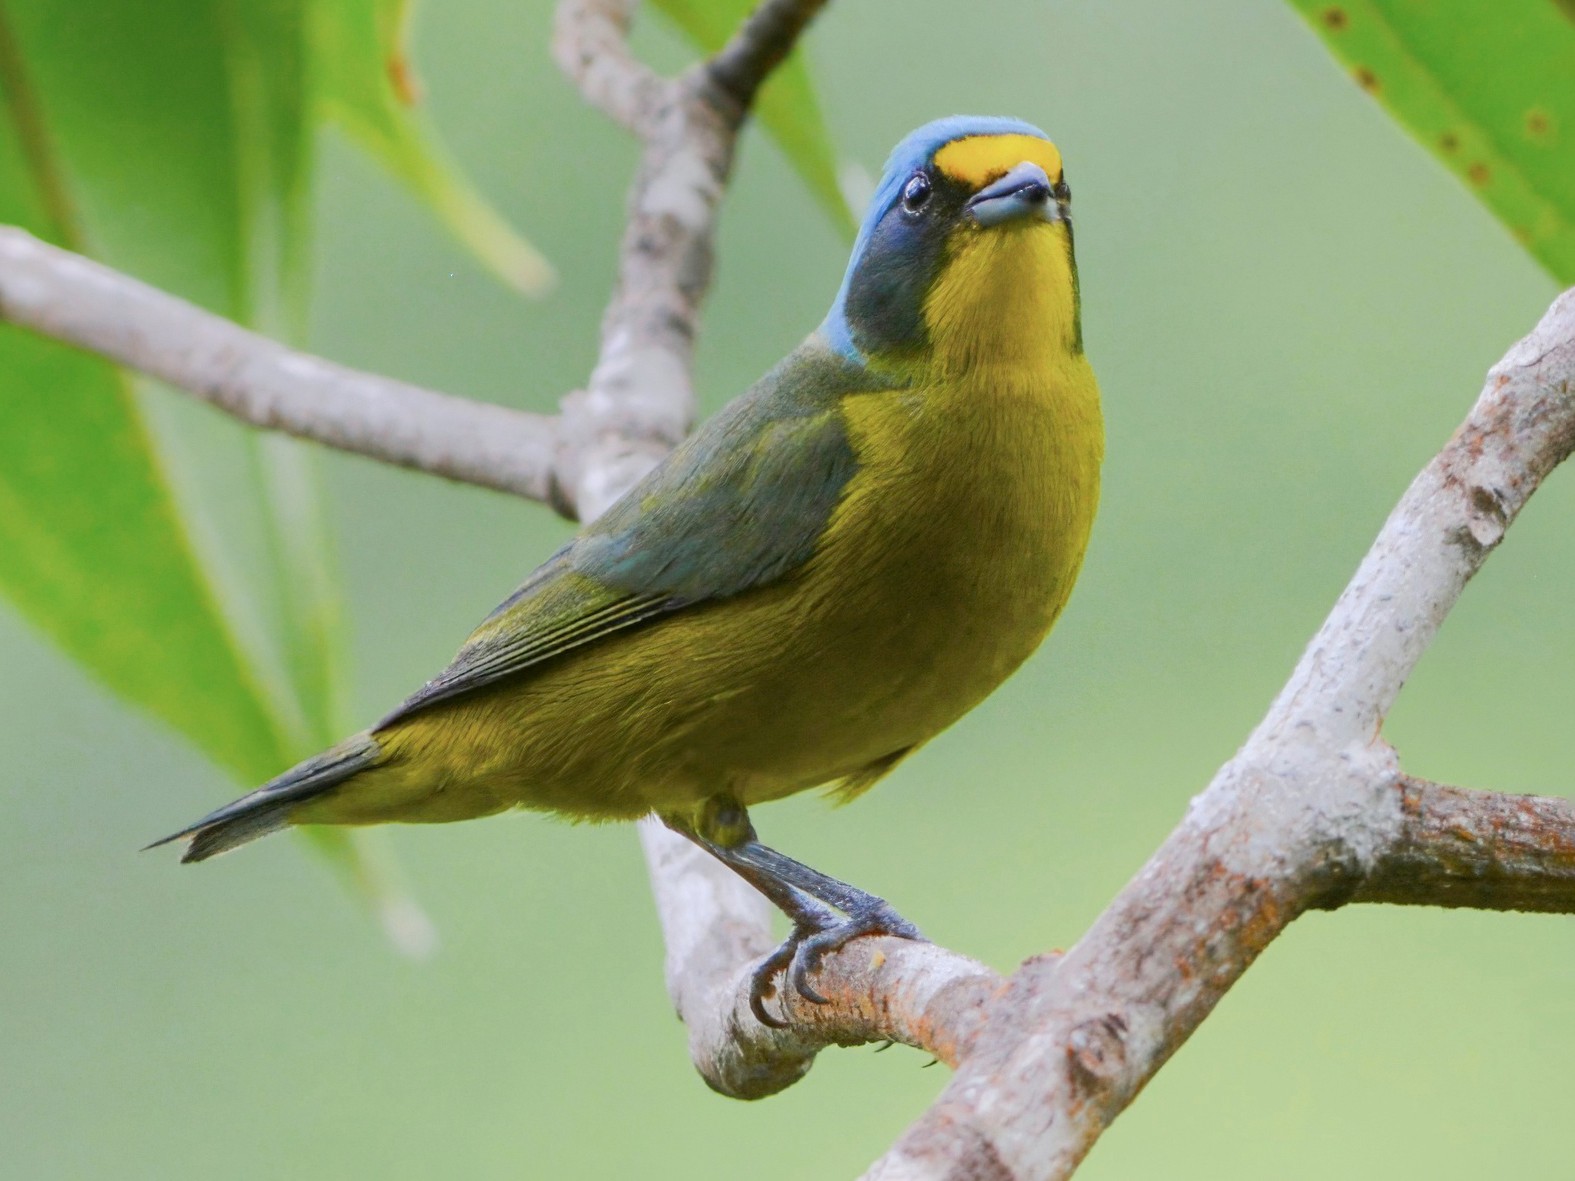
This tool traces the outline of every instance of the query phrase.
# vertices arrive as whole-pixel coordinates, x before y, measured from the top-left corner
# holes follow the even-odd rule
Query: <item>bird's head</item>
[[[903,140],[891,155],[856,242],[842,287],[821,331],[834,349],[853,359],[878,364],[1043,364],[1048,351],[1081,352],[1076,272],[1072,252],[1070,201],[1058,149],[1038,128],[1011,118],[953,117],[926,124]]]

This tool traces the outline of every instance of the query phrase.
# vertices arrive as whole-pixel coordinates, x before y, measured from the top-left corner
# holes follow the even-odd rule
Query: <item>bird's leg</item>
[[[846,920],[802,936],[792,956],[789,977],[796,990],[807,999],[820,1004],[826,1000],[809,982],[809,975],[817,970],[824,956],[841,949],[847,942],[864,935],[888,935],[919,941],[925,939],[917,928],[894,910],[885,900],[818,871],[767,846],[754,837],[727,851],[722,860],[742,874],[749,870],[788,885],[845,913]]]
[[[793,987],[809,1001],[826,1004],[826,999],[808,981],[824,957],[858,936],[880,934],[922,941],[923,935],[883,899],[824,874],[761,843],[742,805],[729,798],[712,798],[692,817],[663,817],[668,826],[692,839],[754,886],[794,922],[792,934],[755,970],[750,1006],[763,1023],[780,1027],[782,1023],[765,1015],[762,1000],[772,989],[771,979],[779,969],[785,969]],[[847,919],[839,921],[828,907],[844,913]]]
[[[735,804],[725,811],[704,806],[697,815],[662,815],[662,820],[668,827],[698,845],[733,870],[791,919],[793,927],[789,937],[757,966],[751,977],[750,1008],[764,1025],[782,1029],[788,1024],[766,1011],[763,1000],[775,991],[774,977],[779,971],[786,972],[792,965],[800,946],[809,938],[838,925],[834,912],[785,881],[734,859],[726,840],[753,839],[753,829],[743,808]]]

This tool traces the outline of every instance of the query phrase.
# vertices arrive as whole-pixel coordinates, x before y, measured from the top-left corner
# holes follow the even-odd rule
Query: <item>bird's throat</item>
[[[942,373],[954,374],[984,367],[1043,371],[1062,365],[1069,356],[1081,352],[1077,282],[1068,228],[1062,223],[1033,222],[985,229],[970,226],[959,234],[925,301],[924,312],[933,363]]]

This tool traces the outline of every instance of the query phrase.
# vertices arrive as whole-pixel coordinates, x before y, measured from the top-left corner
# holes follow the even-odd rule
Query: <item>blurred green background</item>
[[[956,111],[1013,113],[1044,125],[1062,146],[1075,196],[1088,347],[1104,386],[1110,439],[1105,500],[1084,578],[1051,643],[1005,689],[849,810],[798,798],[757,815],[770,842],[889,897],[933,937],[999,967],[1077,938],[1255,723],[1405,485],[1460,420],[1491,363],[1542,314],[1557,287],[1485,209],[1350,82],[1288,5],[1265,2],[848,0],[831,6],[807,40],[825,114],[842,154],[873,174],[893,141],[923,120]],[[197,870],[135,848],[234,794],[237,786],[170,731],[109,695],[18,618],[0,611],[0,1154],[0,1173],[21,1178],[840,1177],[859,1173],[933,1097],[947,1077],[908,1049],[828,1051],[803,1084],[752,1106],[715,1097],[694,1076],[661,982],[661,946],[633,831],[522,817],[381,834],[440,933],[429,960],[403,958],[301,842],[277,839]],[[1569,1062],[1575,1051],[1575,926],[1561,918],[1356,908],[1302,919],[1265,956],[1093,1152],[1084,1177],[1248,1178],[1549,1176],[1568,1169]],[[419,12],[414,46],[436,125],[479,185],[561,270],[555,295],[527,303],[497,283],[361,154],[330,133],[320,169],[312,348],[334,359],[476,397],[547,411],[591,366],[635,149],[563,82],[548,60],[549,5],[450,0]],[[1411,771],[1457,784],[1556,793],[1570,789],[1575,485],[1560,472],[1534,500],[1426,657],[1387,729]],[[350,719],[363,725],[441,666],[468,629],[567,533],[544,508],[334,455],[323,464],[352,632]],[[752,131],[728,202],[698,371],[707,411],[739,391],[817,322],[837,285],[847,246],[773,145]],[[171,401],[164,408],[206,485],[211,530],[234,543],[244,585],[248,503],[225,480],[228,428]],[[666,66],[689,52],[652,18],[636,42]],[[135,210],[95,209],[109,230],[135,231]]]

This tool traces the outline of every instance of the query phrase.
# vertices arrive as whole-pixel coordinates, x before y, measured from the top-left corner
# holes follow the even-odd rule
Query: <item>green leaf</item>
[[[0,372],[4,372],[4,430],[0,434],[0,587],[24,614],[113,689],[174,725],[218,764],[247,782],[268,776],[289,760],[182,531],[170,493],[161,479],[125,383],[112,368],[9,328],[0,329]]]
[[[1562,283],[1575,283],[1575,0],[1498,0],[1488,15],[1479,0],[1343,0],[1337,3],[1292,0],[1354,80],[1466,183],[1540,262]]]
[[[307,308],[309,227],[314,127],[307,62],[307,0],[198,0],[199,7],[213,10],[228,92],[228,119],[224,123],[237,208],[238,272],[232,278],[231,317],[288,338],[303,335]]]
[[[756,117],[768,129],[839,230],[851,239],[858,227],[838,184],[836,157],[803,56],[796,50],[778,67],[764,85],[756,103]],[[656,0],[656,6],[705,53],[714,53],[727,42],[759,0]]]
[[[109,687],[168,722],[246,785],[253,785],[339,735],[340,640],[335,595],[307,456],[291,440],[267,439],[192,405],[137,394],[110,365],[0,326],[0,592]],[[0,0],[0,219],[100,258],[218,311],[287,336],[304,318],[314,101],[308,89],[307,0],[165,0],[144,7],[111,0]],[[369,859],[356,836],[335,830],[308,837],[405,945],[420,916],[380,858]],[[231,471],[229,503],[260,507],[252,533],[261,556],[237,579],[234,512],[221,524],[207,518],[215,482],[201,479],[193,452]]]
[[[307,741],[313,751],[334,744],[348,729],[343,692],[345,679],[340,665],[344,649],[337,578],[329,557],[332,549],[323,515],[320,482],[314,458],[303,446],[286,437],[253,432],[248,436],[259,487],[264,491],[269,512],[269,556],[278,575],[279,595],[286,623],[283,654],[286,669],[309,730]]]
[[[4,429],[0,431],[0,588],[35,625],[111,687],[177,727],[219,764],[246,780],[273,773],[287,760],[270,715],[232,639],[186,536],[127,384],[112,367],[13,328],[0,327],[0,388],[3,392]],[[70,246],[77,245],[77,217],[17,39],[0,7],[0,95],[0,218]]]
[[[478,259],[506,283],[527,294],[541,294],[555,279],[550,265],[477,192],[445,152],[418,109],[420,90],[406,46],[411,0],[320,0],[313,8],[312,50],[315,86],[326,112],[420,197]]]

